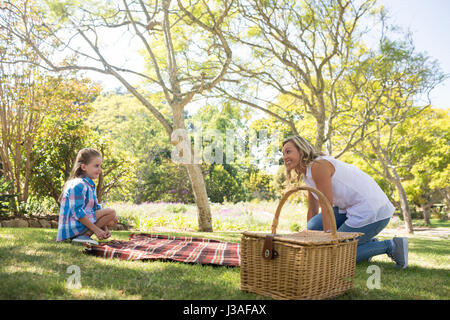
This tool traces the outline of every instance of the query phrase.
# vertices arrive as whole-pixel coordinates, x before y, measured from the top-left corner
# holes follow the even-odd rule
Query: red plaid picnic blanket
[[[173,236],[153,234],[130,234],[130,241],[124,241],[114,240],[96,245],[88,245],[84,252],[87,254],[105,258],[118,258],[124,260],[170,260],[189,263],[209,264],[227,266],[240,266],[240,244],[220,241],[211,239],[190,237]]]

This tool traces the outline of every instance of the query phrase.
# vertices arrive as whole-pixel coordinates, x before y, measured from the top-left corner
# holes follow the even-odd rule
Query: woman
[[[359,232],[365,234],[358,238],[357,262],[367,260],[376,255],[386,254],[396,262],[396,266],[405,269],[408,263],[408,238],[394,238],[390,240],[378,241],[372,238],[385,228],[394,212],[394,207],[376,182],[368,175],[356,167],[316,151],[309,141],[299,136],[295,136],[284,140],[282,149],[288,183],[292,182],[292,170],[297,174],[297,181],[302,177],[306,185],[317,189],[323,193],[334,207],[334,213],[337,227],[339,232]],[[330,222],[327,215],[323,216],[319,213],[319,206],[323,212],[328,210],[324,203],[314,194],[308,191],[308,201],[307,230],[321,230],[330,231]]]

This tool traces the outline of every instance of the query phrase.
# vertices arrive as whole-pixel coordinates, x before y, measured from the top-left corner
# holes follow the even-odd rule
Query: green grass
[[[409,266],[404,270],[400,270],[393,267],[393,262],[386,255],[382,255],[374,257],[371,262],[362,262],[357,265],[355,276],[355,289],[342,298],[349,299],[382,299],[386,300],[409,299],[424,299],[429,300],[442,299],[446,300],[450,299],[450,249],[448,245],[448,240],[442,239],[435,239],[431,240],[412,236],[409,239]],[[372,274],[367,273],[367,268],[373,264],[379,266],[381,270],[381,285],[379,290],[375,289],[369,290],[366,285],[368,277]],[[389,239],[380,236],[380,240]]]
[[[430,225],[425,225],[425,224],[424,220],[413,220],[413,226],[423,227],[432,228],[450,228],[450,220],[442,220],[437,218],[434,218],[430,219]]]
[[[256,295],[240,291],[240,268],[219,267],[187,264],[174,262],[124,261],[117,259],[105,259],[83,254],[83,248],[69,243],[55,243],[56,229],[12,228],[0,228],[0,299],[178,299],[182,300],[201,299],[224,299],[228,300],[241,299],[266,299]],[[410,266],[405,270],[394,269],[392,262],[385,256],[376,256],[371,263],[361,263],[357,265],[353,290],[336,299],[386,299],[390,300],[403,299],[450,299],[450,251],[447,240],[440,239],[430,240],[411,236],[410,241]],[[239,241],[241,236],[240,232],[216,232],[212,233],[180,232],[164,234],[198,236],[212,238],[225,241]],[[373,263],[381,268],[381,289],[368,289],[366,283],[369,275],[366,270]],[[77,265],[81,271],[81,289],[69,289],[67,281],[71,274],[66,272],[70,265]],[[112,231],[112,238],[126,240],[131,231]]]
[[[26,229],[0,228],[0,295],[0,299],[211,299],[254,299],[259,297],[243,293],[239,289],[239,268],[216,267],[169,262],[122,261],[118,259],[109,260],[86,255],[82,253],[83,248],[69,243],[55,243],[56,229]],[[81,289],[68,289],[67,280],[71,275],[66,272],[70,265],[77,265],[81,271]],[[113,233],[113,238],[127,240],[130,232],[118,231]],[[218,235],[208,235],[219,239],[236,240],[239,235],[224,236]]]

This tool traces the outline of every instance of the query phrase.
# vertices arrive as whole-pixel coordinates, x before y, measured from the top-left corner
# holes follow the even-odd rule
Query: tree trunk
[[[104,178],[103,171],[101,171],[100,175],[99,173],[98,181],[96,187],[96,195],[98,203],[99,203],[102,201],[103,191]],[[99,149],[101,156],[104,162],[105,157],[104,148],[104,147],[102,144]]]
[[[316,118],[317,123],[316,124],[316,134],[315,149],[320,152],[322,149],[325,139],[325,118],[323,114],[321,114],[319,118]]]
[[[411,215],[409,206],[405,191],[396,173],[397,172],[394,172],[395,178],[394,184],[397,190],[399,196],[401,212],[404,218],[405,226],[407,230],[408,233],[413,234],[413,229]]]
[[[188,165],[189,164],[185,166],[187,169],[190,180],[192,187],[195,199],[198,210],[198,219],[199,231],[206,232],[213,232],[212,224],[212,220],[209,202],[204,181],[204,178],[199,164]]]
[[[385,151],[380,152],[381,148],[376,148],[372,142],[371,144],[373,149],[377,155],[377,157],[384,170],[386,178],[388,178],[394,185],[398,193],[400,202],[400,209],[403,216],[404,217],[405,227],[408,233],[413,234],[413,230],[411,214],[405,190],[404,189],[399,176],[394,165],[391,162]]]
[[[34,139],[33,134],[29,134],[31,135],[27,137],[27,134],[25,134],[25,152],[26,156],[25,163],[24,182],[23,193],[23,200],[25,203],[28,201],[29,193],[29,188],[32,168],[34,164],[34,160],[32,158],[32,147],[34,144]],[[31,119],[28,121],[32,121]]]
[[[96,193],[97,201],[100,203],[102,200],[103,193],[102,191],[104,178],[102,173],[101,172],[98,178],[98,182],[96,190],[97,195]]]
[[[323,98],[323,92],[316,92],[317,100],[318,104],[317,111],[313,113],[316,120],[316,136],[315,149],[320,152],[326,140],[326,136],[328,128],[326,128],[326,115],[325,102]]]
[[[178,156],[182,159],[181,163],[186,167],[193,191],[195,200],[198,210],[198,223],[200,232],[213,232],[211,212],[203,175],[199,164],[194,162],[194,154],[191,142],[186,132],[184,120],[184,111],[182,107],[173,107],[174,123],[174,132],[170,138],[172,144],[178,146]],[[173,157],[171,161],[175,161]]]
[[[448,221],[450,217],[449,218],[450,212],[450,188],[446,187],[448,188],[441,189],[440,192],[443,197],[445,204],[445,209],[447,213],[443,218],[444,221]]]
[[[426,204],[422,206],[422,209],[424,217],[424,222],[427,226],[431,225],[430,218],[430,208],[431,206],[427,204]]]
[[[14,166],[13,164],[14,170],[13,174],[14,176],[14,190],[17,197],[16,209],[16,213],[23,214],[23,208],[24,208],[22,204],[24,202],[23,198],[23,194],[20,176],[21,162],[21,155],[20,144],[19,142],[15,142],[14,147],[14,153],[13,157],[14,159]]]

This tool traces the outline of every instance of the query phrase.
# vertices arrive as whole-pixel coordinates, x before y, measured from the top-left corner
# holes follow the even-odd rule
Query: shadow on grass
[[[410,239],[409,243],[411,243],[410,247],[415,253],[428,255],[430,254],[447,256],[448,258],[450,255],[450,249],[449,242],[444,240],[445,241],[431,241],[428,239],[415,238],[417,239]]]

